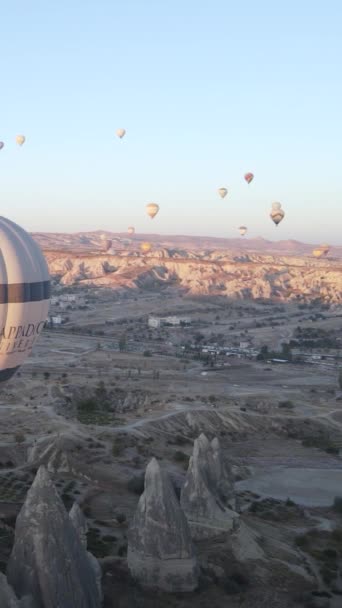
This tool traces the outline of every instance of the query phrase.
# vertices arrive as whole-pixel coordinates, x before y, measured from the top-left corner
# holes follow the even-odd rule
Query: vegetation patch
[[[309,554],[317,561],[323,581],[333,590],[337,579],[341,576],[342,544],[342,528],[336,528],[334,531],[330,532],[313,529],[304,534],[299,535],[295,539],[296,545],[303,551]]]

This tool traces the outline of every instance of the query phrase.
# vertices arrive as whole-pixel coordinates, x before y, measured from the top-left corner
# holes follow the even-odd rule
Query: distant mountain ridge
[[[131,236],[126,233],[118,233],[97,230],[88,232],[69,233],[58,233],[36,232],[31,234],[43,249],[70,251],[90,251],[103,249],[102,234],[107,239],[113,239],[113,248],[117,250],[130,250],[139,249],[141,243],[145,241],[151,242],[157,249],[180,247],[186,250],[239,250],[264,253],[292,253],[298,255],[311,255],[312,250],[319,244],[308,244],[292,239],[288,240],[270,241],[262,237],[248,238],[233,238],[227,239],[218,237],[175,235],[164,235],[144,233]],[[342,258],[342,246],[332,246],[328,257]]]

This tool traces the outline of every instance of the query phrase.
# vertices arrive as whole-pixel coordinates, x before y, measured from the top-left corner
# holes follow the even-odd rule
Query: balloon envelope
[[[4,146],[4,142],[0,141],[0,151]]]
[[[16,138],[16,143],[21,146],[24,144],[25,140],[26,139],[24,135],[17,135]]]
[[[152,244],[148,242],[143,242],[140,247],[143,252],[146,253],[152,249]]]
[[[147,213],[152,220],[157,214],[159,210],[159,206],[158,205],[154,203],[151,203],[146,205],[146,209]]]
[[[123,138],[126,133],[126,130],[122,128],[121,128],[117,130],[116,133],[119,138]]]
[[[225,188],[223,187],[218,189],[218,193],[221,198],[225,198],[226,194],[227,196],[228,190]]]
[[[272,209],[270,216],[272,220],[275,224],[276,226],[281,222],[285,215],[285,212],[280,208],[278,209]]]
[[[251,183],[251,182],[254,178],[254,174],[250,172],[249,172],[244,175],[244,179],[246,180],[248,184]]]
[[[321,257],[325,256],[329,253],[330,249],[329,245],[323,244],[313,250],[312,252],[313,256],[318,258]]]
[[[128,227],[128,231],[127,229],[128,234],[132,235],[135,234],[135,228],[132,226]]]
[[[247,227],[245,226],[240,226],[239,229],[240,235],[243,236],[245,235],[247,231]]]
[[[0,217],[0,242],[1,246],[0,265],[0,324],[1,328],[0,353],[0,382],[8,380],[18,369],[29,355],[36,340],[42,331],[48,315],[50,299],[50,277],[46,261],[38,245],[28,233],[15,223],[3,217]]]
[[[319,258],[323,256],[324,255],[324,251],[319,248],[317,248],[312,251],[312,255],[317,258]]]

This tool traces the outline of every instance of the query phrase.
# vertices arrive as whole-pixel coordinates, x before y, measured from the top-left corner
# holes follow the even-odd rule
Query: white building
[[[242,349],[248,349],[250,346],[250,342],[248,341],[240,341],[239,348]]]
[[[160,317],[150,316],[148,319],[148,326],[152,328],[158,328],[162,326],[179,326],[183,324],[188,325],[191,323],[190,318],[186,317],[171,316],[165,317]]]
[[[156,317],[149,317],[148,320],[148,326],[151,328],[159,328],[161,325],[161,319]]]
[[[49,322],[54,326],[58,326],[62,324],[62,316],[60,315],[57,315],[53,316],[49,316]]]

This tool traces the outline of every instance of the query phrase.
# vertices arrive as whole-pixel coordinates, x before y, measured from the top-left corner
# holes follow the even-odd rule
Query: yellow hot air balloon
[[[317,258],[319,258],[323,256],[324,254],[324,252],[319,248],[317,248],[312,251],[312,255]]]
[[[133,226],[129,226],[127,230],[128,234],[133,235],[135,234],[135,228]]]
[[[149,252],[152,248],[152,244],[148,242],[145,242],[141,243],[140,247],[143,252],[144,253],[145,253]]]
[[[157,204],[153,203],[150,203],[146,205],[146,209],[147,213],[152,220],[155,216],[156,216],[159,211],[159,207]]]
[[[126,132],[126,130],[122,128],[121,128],[116,131],[117,136],[121,139],[125,136]]]
[[[329,253],[330,249],[329,245],[325,244],[323,244],[313,250],[312,252],[313,256],[319,258],[325,256]]]
[[[227,195],[228,191],[226,188],[222,187],[218,189],[218,193],[221,198],[223,199]]]
[[[239,229],[240,235],[243,236],[247,233],[247,227],[245,226],[240,226]]]
[[[24,135],[17,135],[16,138],[16,143],[21,146],[23,145],[26,139]]]

